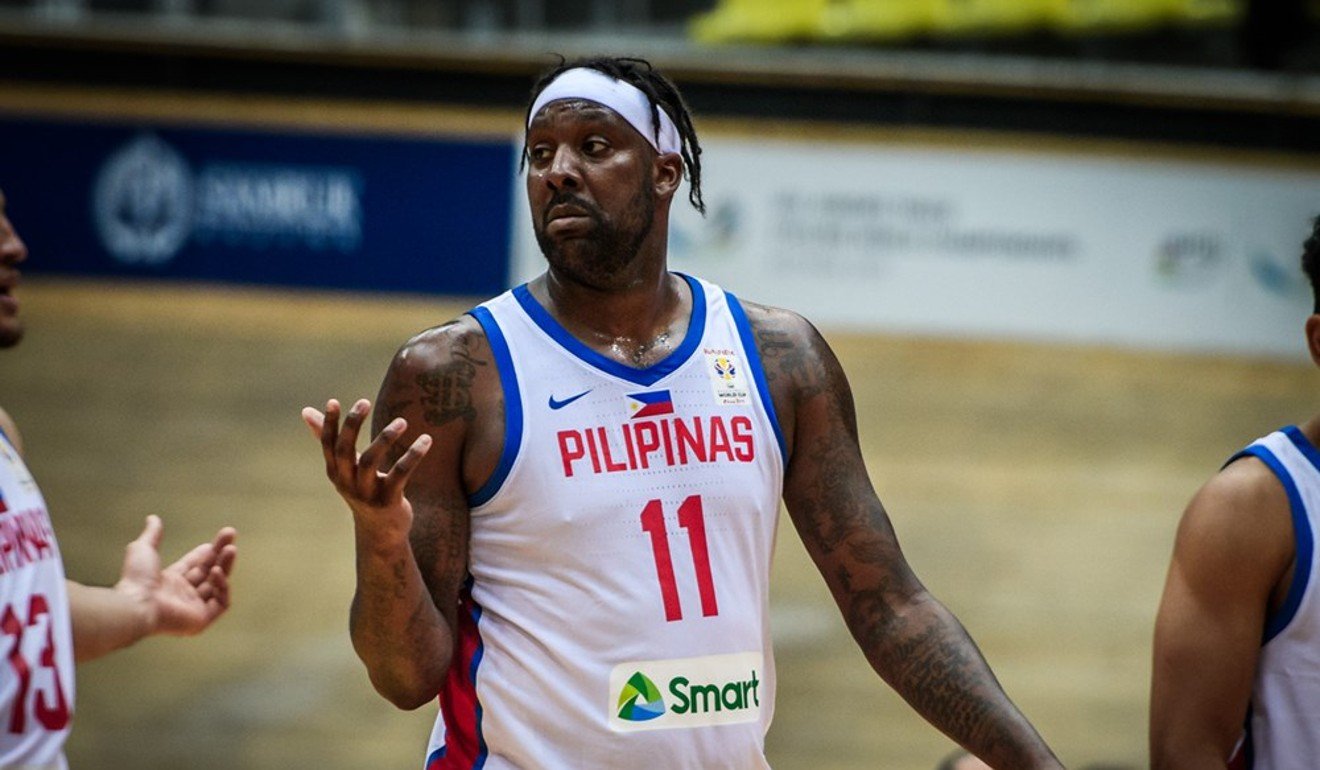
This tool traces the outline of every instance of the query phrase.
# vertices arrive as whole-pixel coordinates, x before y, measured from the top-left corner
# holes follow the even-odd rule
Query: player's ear
[[[1305,322],[1305,330],[1309,352],[1313,361],[1320,366],[1320,314],[1311,314]]]
[[[664,198],[669,198],[678,190],[683,178],[683,163],[682,156],[677,153],[664,153],[657,155],[654,164],[653,181],[657,197]]]

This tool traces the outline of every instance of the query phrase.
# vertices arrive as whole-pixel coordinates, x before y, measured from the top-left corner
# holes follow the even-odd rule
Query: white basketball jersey
[[[74,695],[74,662],[69,609],[62,561],[43,497],[8,437],[0,430],[0,649],[7,659],[0,663],[0,767],[27,770],[63,770],[66,766],[61,750],[70,729]]]
[[[1231,762],[1232,767],[1265,770],[1313,770],[1320,761],[1320,598],[1317,594],[1315,535],[1320,518],[1320,453],[1298,428],[1289,426],[1254,442],[1233,459],[1247,455],[1259,458],[1274,472],[1286,490],[1290,503],[1295,539],[1295,564],[1293,578],[1282,607],[1267,619],[1244,736]]]
[[[769,573],[782,487],[784,448],[750,328],[736,299],[713,285],[683,275],[694,297],[687,336],[665,360],[644,370],[627,367],[596,353],[566,332],[522,285],[473,310],[493,349],[506,402],[504,453],[491,480],[471,498],[470,586],[465,590],[456,652],[426,762],[432,770],[467,768],[764,768],[763,739],[772,717],[775,680],[767,617]]]

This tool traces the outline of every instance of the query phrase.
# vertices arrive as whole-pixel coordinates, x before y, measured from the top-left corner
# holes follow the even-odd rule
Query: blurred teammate
[[[201,544],[172,565],[162,569],[158,549],[163,528],[159,517],[149,515],[143,533],[128,545],[119,582],[112,588],[86,586],[65,578],[61,557],[43,497],[21,458],[21,442],[12,418],[0,409],[0,638],[4,638],[8,664],[0,667],[0,767],[49,770],[66,767],[61,749],[70,729],[74,706],[74,662],[89,661],[154,634],[191,635],[202,632],[229,607],[228,577],[236,557],[235,530],[224,527],[210,543]],[[23,333],[15,290],[19,274],[16,266],[27,257],[26,249],[4,213],[4,196],[0,193],[0,349],[17,345]]]
[[[637,59],[599,59],[560,67],[536,84],[525,133],[526,185],[536,237],[550,267],[542,276],[410,341],[396,355],[382,385],[373,429],[378,435],[359,458],[354,446],[370,404],[358,400],[343,417],[337,401],[303,416],[321,438],[328,474],[354,513],[358,583],[351,615],[352,640],[378,691],[401,708],[415,708],[439,695],[441,709],[428,758],[429,768],[765,767],[763,737],[772,717],[775,680],[767,617],[769,574],[780,497],[873,668],[930,722],[998,768],[1059,767],[1050,750],[1003,692],[970,637],[910,571],[862,461],[849,385],[834,354],[813,327],[796,314],[741,301],[710,283],[666,270],[669,207],[687,172],[692,203],[701,210],[699,146],[687,109],[672,84]]]
[[[1314,768],[1320,760],[1320,601],[1316,589],[1315,537],[1320,516],[1320,417],[1313,417],[1299,426],[1288,426],[1254,442],[1236,455],[1196,493],[1182,516],[1155,630],[1150,739],[1153,768]],[[1311,357],[1320,365],[1320,224],[1320,219],[1305,244],[1302,265],[1316,292],[1316,311],[1304,324]]]

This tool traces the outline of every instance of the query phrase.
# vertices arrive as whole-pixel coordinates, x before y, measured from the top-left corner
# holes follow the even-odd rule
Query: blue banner
[[[485,296],[507,288],[510,256],[511,177],[517,159],[512,140],[422,139],[209,128],[161,128],[109,123],[92,124],[0,116],[0,187],[9,199],[8,214],[31,251],[25,272],[96,276],[153,277],[269,285]]]

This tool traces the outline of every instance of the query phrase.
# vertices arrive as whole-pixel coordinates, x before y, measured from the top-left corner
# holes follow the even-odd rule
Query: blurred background
[[[146,513],[162,514],[171,556],[232,522],[242,533],[234,611],[202,639],[154,640],[79,670],[77,716],[68,755],[74,768],[418,768],[435,708],[399,713],[374,694],[346,639],[353,549],[347,512],[324,480],[317,446],[297,419],[301,406],[373,395],[393,351],[407,338],[540,271],[517,167],[524,107],[534,76],[562,55],[644,55],[676,80],[692,106],[702,143],[706,218],[676,201],[670,261],[754,300],[795,308],[823,329],[852,379],[868,466],[916,571],[968,626],[1008,690],[1070,766],[1144,767],[1151,628],[1179,512],[1195,490],[1240,445],[1313,412],[1316,379],[1300,333],[1312,299],[1297,260],[1320,202],[1320,5],[1310,0],[504,0],[0,0],[0,186],[31,253],[19,294],[30,332],[20,347],[0,354],[0,402],[19,421],[72,577],[107,585]],[[779,770],[932,767],[953,748],[869,672],[788,524],[782,528],[771,596],[781,690],[767,751]]]

